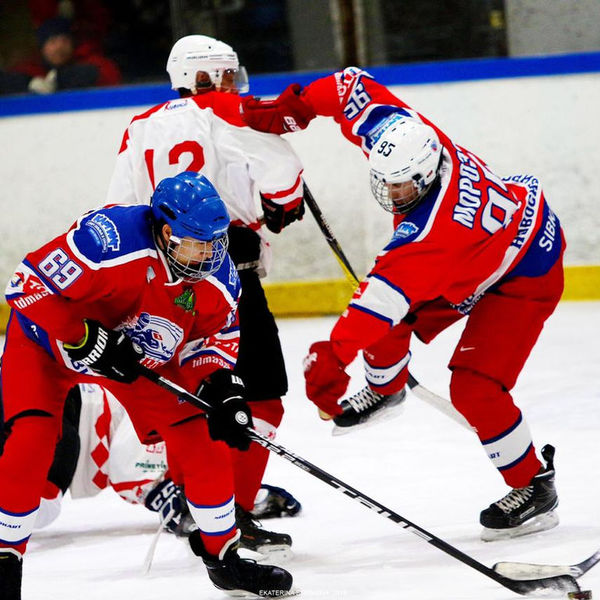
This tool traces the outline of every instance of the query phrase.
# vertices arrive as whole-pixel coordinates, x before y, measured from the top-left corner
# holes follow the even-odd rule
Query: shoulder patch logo
[[[399,239],[406,238],[414,234],[419,230],[418,226],[411,222],[406,222],[406,221],[399,224],[395,231],[392,239]]]
[[[91,229],[96,234],[102,245],[104,251],[109,250],[118,251],[120,247],[120,235],[114,222],[104,214],[98,213],[86,221],[85,225]]]
[[[174,304],[181,307],[184,311],[189,312],[194,312],[195,302],[195,292],[190,288],[186,288],[183,293],[179,296],[174,299]]]
[[[187,100],[183,99],[185,100],[175,100],[167,102],[164,109],[165,111],[178,109],[183,107],[187,105]]]

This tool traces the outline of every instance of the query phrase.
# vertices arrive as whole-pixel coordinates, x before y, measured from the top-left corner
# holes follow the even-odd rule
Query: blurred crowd
[[[122,83],[122,74],[118,65],[105,54],[104,45],[111,23],[111,16],[106,4],[98,0],[30,0],[26,3],[9,1],[4,6],[2,40],[2,70],[0,74],[0,92],[4,94],[30,93],[49,94],[60,90],[115,85]]]
[[[213,10],[217,3],[195,0],[182,3],[184,9],[174,18],[171,3],[152,0],[3,0],[0,4],[0,94],[49,94],[63,90],[134,83],[167,81],[165,63],[174,38],[191,32],[215,35],[215,27],[223,38],[241,40],[237,44],[246,64],[255,72],[289,70],[293,68],[284,0],[229,0],[219,3],[220,13]],[[177,27],[187,29],[178,32]]]
[[[311,69],[333,69],[352,64],[361,66],[484,56],[505,56],[507,52],[503,0],[449,0],[441,4],[436,0],[372,0],[364,14],[365,22],[359,26],[355,15],[352,27],[342,17],[349,14],[350,0],[301,4],[302,0],[41,0],[1,0],[0,5],[0,94],[48,94],[63,90],[134,83],[167,82],[165,63],[174,40],[189,34],[207,35],[232,43],[250,74]],[[312,27],[320,36],[331,35],[331,44],[321,46],[317,53],[305,32]],[[368,55],[358,55],[358,31],[365,36]]]

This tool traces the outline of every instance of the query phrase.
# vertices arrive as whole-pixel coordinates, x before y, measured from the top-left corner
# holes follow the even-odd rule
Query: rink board
[[[265,290],[270,308],[276,317],[323,316],[341,314],[351,297],[353,290],[347,279],[327,279],[329,280],[285,282],[265,284]],[[565,267],[565,290],[562,297],[562,301],[577,301],[600,300],[600,266],[587,265]],[[9,307],[5,304],[0,304],[0,333],[4,333],[9,313]]]

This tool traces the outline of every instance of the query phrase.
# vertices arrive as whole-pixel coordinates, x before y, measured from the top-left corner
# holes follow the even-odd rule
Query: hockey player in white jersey
[[[283,415],[282,397],[287,391],[287,377],[276,324],[269,310],[259,278],[267,272],[271,261],[269,245],[262,231],[254,191],[259,191],[265,224],[270,231],[277,233],[294,221],[302,218],[304,212],[302,166],[289,144],[276,135],[257,132],[246,126],[240,115],[240,93],[248,90],[247,77],[232,47],[207,36],[194,35],[184,37],[175,43],[168,58],[167,67],[173,89],[178,90],[180,98],[156,106],[133,118],[123,137],[107,198],[108,203],[148,203],[156,182],[186,170],[201,172],[213,182],[224,200],[231,218],[229,252],[237,267],[242,285],[239,313],[241,335],[238,361],[234,369],[244,380],[256,427],[265,435],[274,436]],[[291,536],[265,531],[257,526],[250,514],[267,464],[268,451],[255,443],[248,452],[234,452],[237,522],[242,533],[241,546],[264,553],[287,552],[291,544]]]
[[[187,536],[196,527],[183,496],[183,489],[172,482],[181,478],[175,467],[169,468],[164,441],[144,445],[139,441],[130,418],[112,393],[96,384],[81,384],[71,390],[67,397],[63,414],[62,428],[41,500],[35,525],[36,529],[46,527],[60,515],[63,496],[68,491],[73,499],[93,497],[109,487],[126,502],[142,505],[158,514],[168,530],[180,536]],[[286,515],[293,516],[299,513],[301,505],[287,490],[264,484],[260,488],[252,513],[255,517],[261,519]]]

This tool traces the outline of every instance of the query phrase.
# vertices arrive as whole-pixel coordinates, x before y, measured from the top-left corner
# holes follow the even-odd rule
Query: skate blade
[[[301,592],[299,588],[292,586],[291,590],[262,590],[259,595],[245,590],[226,590],[222,588],[218,588],[226,594],[234,598],[247,598],[251,599],[256,598],[279,598],[299,595]]]
[[[290,546],[286,545],[266,545],[257,547],[257,552],[262,557],[256,561],[258,562],[269,561],[275,564],[284,563],[290,561],[294,556]]]
[[[367,428],[385,421],[391,420],[401,416],[405,408],[405,402],[403,399],[400,403],[387,406],[374,413],[364,421],[355,425],[341,427],[334,424],[332,431],[332,436],[338,436],[361,430]]]
[[[289,561],[295,556],[289,545],[264,545],[252,550],[244,547],[240,547],[239,552],[240,556],[251,558],[259,563],[265,562],[275,564],[284,563]]]
[[[559,524],[558,514],[554,511],[551,511],[532,518],[521,525],[513,528],[499,529],[483,528],[481,535],[482,541],[495,541],[509,539],[537,533],[551,529],[555,527]]]

